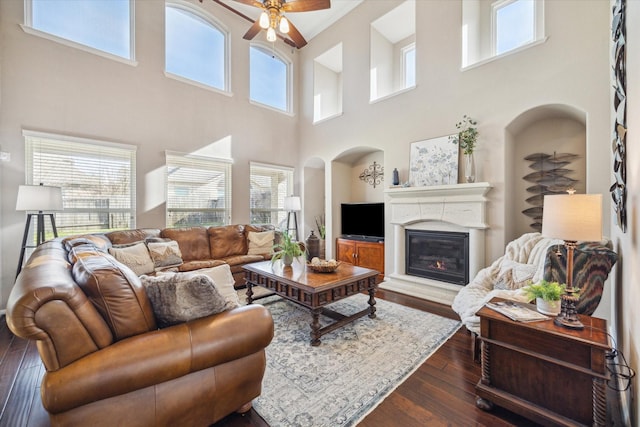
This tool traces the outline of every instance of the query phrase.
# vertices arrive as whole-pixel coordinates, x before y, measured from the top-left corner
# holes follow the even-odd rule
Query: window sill
[[[187,84],[223,95],[230,97],[232,97],[233,93],[229,91],[217,88],[203,83],[180,76],[166,71],[164,73],[165,77]]]
[[[286,115],[290,117],[294,117],[296,115],[295,114],[289,111],[284,110],[256,101],[250,99],[249,102],[250,104],[270,110],[279,113]]]
[[[545,37],[534,41],[498,55],[491,56],[468,65],[461,67],[462,72],[479,67],[486,64],[509,56],[526,50],[544,43],[548,40],[548,37]]]
[[[36,29],[22,24],[20,26],[26,34],[30,34],[45,39],[70,47],[77,49],[96,55],[112,60],[114,60],[132,66],[137,66],[138,62],[132,59],[126,58],[97,49],[91,47],[86,45],[62,38]]]
[[[371,99],[368,104],[373,104],[384,101],[388,99],[411,91],[416,89],[418,85],[413,85],[415,86],[408,87],[394,92],[381,97],[375,99]]]
[[[325,117],[320,118],[314,121],[313,124],[316,125],[333,119],[339,117],[343,115],[343,113],[342,111]]]

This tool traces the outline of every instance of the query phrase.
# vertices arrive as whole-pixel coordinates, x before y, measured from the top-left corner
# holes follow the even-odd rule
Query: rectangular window
[[[403,48],[402,49],[402,58],[403,76],[403,80],[404,88],[410,88],[415,86],[416,82],[416,48],[415,43],[413,43]]]
[[[128,59],[133,59],[133,2],[126,0],[26,0],[25,4],[26,8],[25,18],[26,27],[51,35],[54,40],[62,42],[67,41],[83,46],[123,58]]]
[[[290,112],[290,81],[291,79],[290,64],[275,53],[262,47],[252,45],[250,48],[250,97],[251,101],[274,108],[275,109],[286,112]]]
[[[166,208],[167,227],[213,226],[230,224],[231,219],[231,171],[232,161],[228,159],[223,159],[171,152],[166,152],[166,187],[167,191]]]
[[[56,223],[59,235],[67,235],[135,228],[136,204],[135,168],[136,160],[136,146],[27,131],[22,131],[25,139],[26,183],[32,185],[42,184],[62,187],[63,211],[56,213]]]
[[[251,162],[250,165],[250,206],[251,224],[272,224],[281,229],[286,228],[286,217],[287,213],[284,209],[284,198],[293,194],[293,177],[294,169],[289,167],[277,166]]]
[[[493,28],[495,54],[499,55],[532,42],[536,39],[535,4],[534,0],[506,0],[497,2],[492,5],[494,29]]]

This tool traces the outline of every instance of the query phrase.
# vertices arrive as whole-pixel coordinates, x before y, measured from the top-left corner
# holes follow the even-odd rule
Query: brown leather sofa
[[[59,239],[44,243],[36,249],[23,268],[9,297],[6,316],[9,328],[18,336],[35,341],[46,370],[41,387],[42,403],[49,414],[52,425],[95,426],[204,426],[212,424],[232,412],[249,410],[252,400],[259,395],[266,362],[264,350],[273,337],[273,321],[268,310],[259,305],[246,306],[161,329],[157,328],[152,308],[138,276],[98,246],[107,242],[101,235],[78,239],[72,244]],[[120,232],[119,237],[126,237],[127,232]],[[139,231],[130,231],[130,237]]]
[[[246,264],[270,259],[270,255],[248,255],[248,238],[250,232],[260,232],[274,229],[273,225],[247,225],[237,224],[222,226],[155,229],[141,229],[116,231],[105,234],[110,244],[117,245],[127,244],[155,237],[161,237],[177,241],[182,254],[183,264],[177,267],[177,271],[191,271],[203,268],[213,267],[223,264],[228,264],[234,277],[236,287],[244,286],[244,272],[242,268]],[[277,241],[279,232],[276,232]]]

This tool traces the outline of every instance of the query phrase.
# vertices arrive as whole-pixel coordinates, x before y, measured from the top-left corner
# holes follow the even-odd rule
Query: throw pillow
[[[148,250],[156,268],[161,268],[172,267],[180,265],[183,263],[181,252],[177,242],[172,240],[164,242],[147,242]]]
[[[275,234],[273,230],[261,232],[249,232],[248,235],[249,246],[248,247],[248,255],[262,255],[269,254],[269,255],[273,253],[273,247],[275,238]]]
[[[132,270],[133,270],[136,275],[148,274],[154,272],[154,263],[150,256],[146,245],[142,242],[139,242],[130,246],[120,247],[113,247],[109,248],[109,253],[120,262],[124,264]]]
[[[195,275],[186,275],[178,273],[168,273],[158,276],[141,276],[140,279],[145,288],[159,327],[165,327],[181,323],[219,313],[225,310],[226,301],[220,294],[209,277],[201,274]]]
[[[226,302],[226,309],[232,309],[239,306],[239,300],[234,285],[234,279],[229,266],[230,265],[224,264],[216,267],[206,268],[184,274],[191,276],[199,274],[203,274],[209,277],[213,282],[217,289],[224,298]]]
[[[509,260],[504,260],[501,265],[497,280],[494,286],[494,289],[507,290],[516,290],[528,285],[531,284],[533,278],[536,272],[537,267],[532,264],[525,264]]]

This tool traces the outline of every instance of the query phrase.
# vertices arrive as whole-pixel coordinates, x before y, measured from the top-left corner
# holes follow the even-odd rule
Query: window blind
[[[135,228],[135,207],[136,193],[135,178],[136,146],[112,143],[66,136],[24,131],[26,168],[26,183],[33,185],[43,184],[62,187],[63,211],[56,213],[56,221],[59,235],[65,235],[121,229]]]
[[[286,228],[285,222],[287,213],[284,209],[284,198],[293,193],[293,168],[250,162],[250,206],[251,224],[273,224],[282,229]]]
[[[166,152],[167,227],[208,226],[229,224],[231,220],[231,160],[192,155],[172,152]]]

